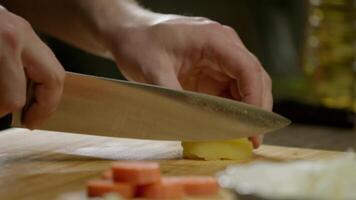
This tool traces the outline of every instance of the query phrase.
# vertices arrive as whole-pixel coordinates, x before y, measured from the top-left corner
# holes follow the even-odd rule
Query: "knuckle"
[[[170,34],[171,30],[172,30],[172,26],[170,24],[164,23],[159,23],[154,25],[153,24],[150,28],[150,32],[151,30],[156,36],[161,35]]]
[[[211,21],[211,20],[205,17],[192,17],[193,20],[200,22],[207,22]]]
[[[20,16],[16,15],[13,15],[11,20],[14,25],[15,23],[16,28],[21,31],[31,30],[32,28],[31,24],[25,19]]]
[[[207,26],[208,29],[212,29],[219,30],[223,28],[223,26],[219,23],[215,21],[209,21],[206,26]]]
[[[10,13],[6,18],[1,27],[0,28],[0,36],[1,40],[10,46],[10,48],[14,49],[15,50],[19,49],[21,42],[21,36],[26,35],[27,30],[31,30],[31,25],[24,19],[23,18]]]
[[[18,49],[19,45],[18,34],[18,30],[15,24],[9,23],[8,24],[4,24],[0,29],[0,36],[1,40],[10,46],[10,48],[14,49]]]
[[[64,70],[61,66],[56,74],[56,76],[55,81],[57,85],[61,88],[62,88],[64,84],[65,76],[66,75]]]
[[[23,31],[27,32],[32,30],[33,29],[31,24],[26,20],[22,18],[20,18],[19,21],[19,26]]]
[[[262,66],[262,64],[260,60],[259,60],[257,56],[252,53],[250,53],[252,57],[256,62],[257,64],[258,62],[258,65]]]
[[[251,69],[254,74],[262,74],[263,70],[261,66],[257,64],[253,64],[252,66],[251,64]]]
[[[236,34],[236,32],[232,27],[224,25],[223,28],[225,31],[231,33]]]
[[[63,87],[65,79],[66,74],[64,69],[62,68],[61,68],[58,73],[57,78],[58,85],[61,87]]]
[[[240,50],[244,52],[249,59],[250,66],[250,70],[255,74],[259,75],[264,78],[265,77],[263,77],[266,72],[264,70],[261,64],[257,59],[256,61],[256,57],[246,49],[244,48],[240,48]]]
[[[65,73],[63,69],[61,68],[59,69],[52,73],[52,74],[49,81],[54,88],[58,88],[59,89],[63,88],[65,77]]]
[[[271,88],[272,88],[273,82],[272,78],[266,73],[265,77],[265,81],[268,87],[269,86]]]
[[[0,33],[2,37],[6,39],[7,38],[12,38],[16,36],[17,34],[17,30],[18,32],[16,25],[12,23],[8,23],[1,26]]]

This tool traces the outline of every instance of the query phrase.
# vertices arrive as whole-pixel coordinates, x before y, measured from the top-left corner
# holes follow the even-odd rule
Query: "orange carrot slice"
[[[161,176],[160,173],[159,164],[154,162],[117,162],[113,164],[112,168],[113,174],[113,178],[115,182],[126,182],[135,185],[143,185],[155,183],[160,181]]]
[[[185,194],[189,195],[190,196],[210,196],[217,195],[219,190],[219,185],[217,181],[214,177],[206,176],[185,176],[187,177],[181,176],[183,177],[170,177],[171,182],[176,182],[181,184],[183,185]]]
[[[100,197],[106,194],[111,193],[117,193],[123,197],[126,198],[132,198],[134,194],[134,187],[131,185],[127,183],[114,183],[113,181],[105,180],[92,180],[87,183],[87,195],[90,197]]]
[[[106,171],[102,174],[102,178],[105,180],[113,180],[113,174],[112,170],[108,170]]]
[[[137,191],[136,193],[137,197],[141,197],[151,199],[169,200],[174,199],[182,199],[184,195],[184,189],[182,184],[176,181],[171,181],[170,178],[161,178],[163,179],[159,182],[147,185],[142,185],[137,187]]]

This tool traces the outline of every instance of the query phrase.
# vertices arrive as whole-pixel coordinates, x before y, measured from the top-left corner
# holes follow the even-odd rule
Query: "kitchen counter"
[[[319,149],[341,151],[345,151],[352,147],[356,148],[356,131],[351,129],[345,129],[332,127],[320,126],[303,125],[297,124],[294,124],[282,129],[266,135],[264,142],[266,144],[273,145],[288,146],[304,148]]]
[[[249,161],[198,161],[181,159],[182,150],[179,142],[169,141],[156,141],[112,138],[43,131],[30,131],[23,129],[11,129],[0,132],[0,199],[10,199],[14,200],[23,199],[85,199],[85,183],[90,179],[100,177],[101,173],[110,166],[113,160],[139,159],[158,160],[161,165],[163,173],[167,175],[212,175],[231,164],[241,164],[261,160],[281,162],[300,159],[308,160],[323,159],[329,159],[342,153],[331,151],[315,150],[264,145],[256,151],[254,157]],[[222,193],[221,199],[226,199]]]

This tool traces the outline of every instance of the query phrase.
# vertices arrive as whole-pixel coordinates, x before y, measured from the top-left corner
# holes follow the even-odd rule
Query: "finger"
[[[238,90],[236,81],[232,81],[234,82],[231,82],[230,87],[230,92],[233,98],[233,99],[238,100],[242,99],[241,98],[240,94]],[[253,148],[257,149],[262,144],[263,140],[263,135],[258,136],[251,137],[247,138],[249,139],[253,146]]]
[[[272,85],[272,82],[269,76],[265,70],[263,68],[263,87],[264,85],[263,93],[262,108],[268,111],[272,111],[273,105]],[[256,144],[253,146],[257,146],[254,148],[257,148],[263,143],[264,135],[259,135],[261,136],[257,136],[254,140]]]
[[[251,141],[251,142],[253,146],[254,150],[255,149],[259,148],[262,143],[263,138],[262,134],[261,136],[255,136],[247,138]]]
[[[27,77],[35,83],[34,94],[34,100],[25,114],[24,120],[23,122],[25,126],[29,128],[33,128],[38,125],[46,119],[55,111],[58,104],[59,103],[63,88],[64,77],[65,73],[61,65],[52,52],[35,34],[33,34],[32,41],[25,47],[22,55],[26,73]]]
[[[235,45],[229,47],[219,48],[217,53],[221,56],[220,64],[221,68],[230,76],[238,81],[238,89],[240,92],[241,97],[241,101],[250,104],[258,106],[262,106],[262,71],[261,67],[249,54],[247,50],[242,48]]]
[[[20,112],[25,103],[26,99],[26,80],[22,65],[17,53],[10,53],[10,51],[6,51],[6,49],[10,49],[6,43],[1,42],[1,47],[4,51],[1,52],[0,65],[0,117],[12,112]]]
[[[153,84],[172,89],[178,90],[182,90],[182,87],[178,79],[176,74],[173,69],[173,67],[171,68],[169,67],[165,68],[161,67],[157,67],[158,70],[155,71],[149,76]]]
[[[263,109],[268,111],[272,111],[273,104],[272,87],[272,82],[269,76],[265,70],[263,68],[263,86],[264,86],[263,90],[263,94],[262,107]],[[249,138],[250,140],[253,144],[254,148],[257,148],[263,143],[264,135],[262,135],[258,136]]]
[[[236,89],[236,83],[232,90],[233,90],[232,94],[235,99],[239,99],[244,102],[247,103],[264,108],[269,111],[272,100],[271,92],[271,88],[266,84],[266,80],[265,73],[263,69],[253,56],[248,52],[242,54],[248,61],[240,57],[242,60],[242,62],[237,60],[233,61],[233,59],[229,62],[233,62],[238,63],[235,65],[230,64],[231,67],[227,69],[229,73],[236,77],[238,83]],[[262,135],[249,138],[255,149],[259,148],[262,143],[263,139]],[[255,70],[241,69],[241,66],[247,67],[254,66],[251,68]]]
[[[241,45],[246,48],[246,47],[239,36],[237,32],[233,28],[229,26],[223,25],[223,28],[227,30],[228,35],[234,40],[235,40]]]
[[[262,104],[262,108],[268,111],[272,111],[273,105],[272,85],[272,81],[270,77],[266,71],[263,67],[261,67],[262,73],[262,81],[263,89]],[[249,53],[251,56],[255,61],[257,63],[261,66],[260,62],[257,57],[250,52]]]
[[[271,79],[265,70],[263,68],[263,84],[264,88],[263,89],[263,93],[262,108],[268,111],[272,111],[273,105],[272,85],[272,81]]]
[[[272,111],[273,105],[272,85],[272,81],[270,77],[264,68],[262,66],[262,79],[263,89],[262,104],[262,108],[268,111]],[[250,52],[249,53],[251,56],[255,61],[257,63],[260,65],[262,65],[261,64],[258,58]]]

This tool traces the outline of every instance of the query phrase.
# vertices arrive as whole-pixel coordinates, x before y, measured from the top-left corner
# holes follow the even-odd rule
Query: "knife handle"
[[[22,127],[24,114],[25,114],[34,101],[35,101],[34,96],[34,87],[35,83],[29,79],[27,79],[26,99],[26,102],[22,110],[18,112],[13,113],[12,115],[11,126],[14,127]]]

